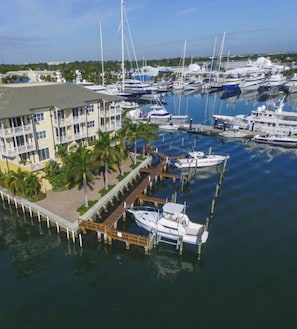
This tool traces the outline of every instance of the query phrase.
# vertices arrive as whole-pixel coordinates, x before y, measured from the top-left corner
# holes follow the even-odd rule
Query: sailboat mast
[[[221,65],[223,52],[224,45],[225,39],[225,32],[224,32],[222,41],[220,53],[219,62],[218,74],[220,74]]]
[[[104,65],[103,48],[102,31],[101,25],[101,21],[99,22],[100,34],[100,40],[101,56],[101,60],[102,76],[102,84],[104,87],[105,83],[105,74]]]
[[[124,58],[124,11],[124,0],[121,0],[121,42],[122,54],[121,52],[122,58],[121,68],[122,70],[122,93],[124,90],[124,85],[125,75]]]

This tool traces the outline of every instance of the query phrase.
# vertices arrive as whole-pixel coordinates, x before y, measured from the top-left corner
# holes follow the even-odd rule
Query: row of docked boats
[[[246,137],[247,131],[260,132],[252,138],[255,142],[287,147],[297,147],[297,113],[295,112],[283,110],[285,103],[286,96],[283,96],[279,101],[272,104],[264,104],[258,107],[249,114],[245,115],[241,115],[241,114],[233,116],[213,114],[214,123],[214,127],[224,130],[218,134],[222,137],[228,137],[237,138]]]

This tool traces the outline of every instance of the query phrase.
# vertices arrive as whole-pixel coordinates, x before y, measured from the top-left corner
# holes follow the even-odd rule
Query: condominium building
[[[95,92],[79,85],[67,83],[29,83],[25,84],[0,85],[0,166],[2,173],[19,167],[27,171],[36,171],[42,169],[50,159],[56,159],[56,153],[58,145],[70,146],[75,143],[88,142],[97,139],[99,130],[111,133],[121,128],[121,110],[119,106],[111,106],[112,103],[120,101],[121,97]]]

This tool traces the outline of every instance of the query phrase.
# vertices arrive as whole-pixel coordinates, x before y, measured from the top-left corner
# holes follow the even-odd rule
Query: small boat
[[[220,137],[227,138],[243,138],[247,136],[247,134],[241,131],[240,130],[238,126],[234,126],[220,133],[219,134]]]
[[[206,229],[205,225],[199,224],[191,221],[186,213],[186,206],[183,204],[168,202],[163,205],[162,210],[158,210],[152,207],[135,207],[128,209],[128,212],[132,214],[138,226],[149,232],[157,235],[166,239],[178,242],[180,241],[194,245],[199,245],[206,242],[208,237],[208,232]]]
[[[225,155],[221,155],[211,154],[211,151],[207,154],[201,151],[190,151],[186,157],[177,159],[174,163],[174,166],[180,169],[185,168],[199,168],[206,167],[215,166],[220,164],[229,158],[229,156]]]
[[[274,134],[270,133],[263,136],[259,135],[255,135],[253,138],[254,141],[258,143],[261,143],[273,145],[287,147],[297,147],[297,136],[292,135],[290,136],[282,134]]]
[[[163,124],[158,126],[160,130],[173,131],[175,131],[179,129],[180,127],[179,125],[171,123],[167,123],[169,124]]]
[[[174,115],[168,112],[164,105],[159,102],[158,104],[153,104],[155,105],[150,106],[150,110],[145,116],[144,114],[144,119],[148,120],[150,122],[154,123],[173,122],[178,123],[182,123],[186,122],[189,118],[188,115]]]

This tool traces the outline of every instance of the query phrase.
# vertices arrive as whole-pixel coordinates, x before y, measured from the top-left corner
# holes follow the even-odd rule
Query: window
[[[80,132],[80,128],[78,124],[76,124],[72,127],[74,128],[74,132],[75,134],[79,134]]]
[[[88,106],[87,104],[87,112],[89,113],[94,112],[94,105],[93,104],[89,104]]]
[[[87,126],[88,128],[92,128],[95,127],[95,121],[93,120],[94,121],[89,121],[87,122]]]
[[[36,132],[36,136],[38,140],[42,139],[46,139],[46,131],[39,131],[41,132]]]
[[[44,121],[44,113],[42,112],[38,112],[40,113],[35,113],[34,116],[34,121],[37,122]]]
[[[39,161],[43,161],[44,160],[49,159],[49,148],[46,148],[38,150]]]

